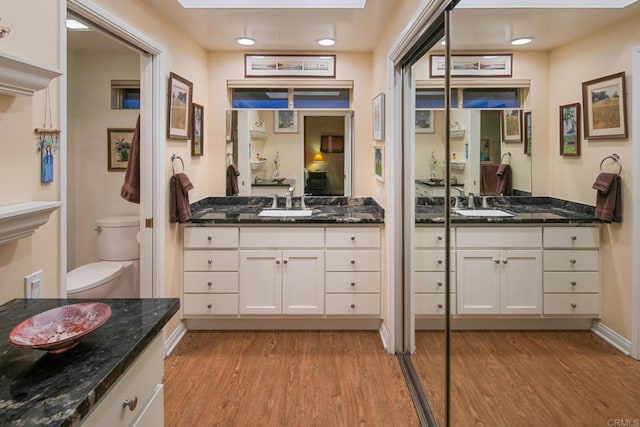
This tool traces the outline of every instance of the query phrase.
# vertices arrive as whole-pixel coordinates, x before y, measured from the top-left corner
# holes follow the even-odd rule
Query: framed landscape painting
[[[510,109],[506,110],[503,110],[502,121],[503,142],[521,142],[523,134],[522,131],[522,114],[521,110],[515,109]]]
[[[627,127],[625,73],[622,72],[582,83],[584,115],[584,133],[585,139],[623,139],[628,138]]]
[[[532,151],[532,131],[531,112],[524,112],[524,154],[531,155]]]
[[[580,156],[580,104],[577,103],[560,106],[559,120],[560,122],[560,155],[565,156]]]
[[[193,87],[192,83],[172,72],[171,71],[169,81],[167,119],[167,137],[170,139],[182,139],[186,140],[190,138],[191,113],[192,95]]]

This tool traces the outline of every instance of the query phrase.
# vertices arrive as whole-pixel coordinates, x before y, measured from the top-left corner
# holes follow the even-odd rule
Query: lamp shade
[[[313,158],[313,161],[316,162],[320,162],[324,161],[324,159],[321,153],[316,153]]]

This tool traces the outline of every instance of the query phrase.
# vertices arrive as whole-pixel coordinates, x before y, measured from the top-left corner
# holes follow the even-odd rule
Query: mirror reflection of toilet
[[[67,273],[67,298],[139,298],[139,244],[138,240],[139,226],[139,216],[112,216],[99,219],[96,222],[99,261],[80,266]]]

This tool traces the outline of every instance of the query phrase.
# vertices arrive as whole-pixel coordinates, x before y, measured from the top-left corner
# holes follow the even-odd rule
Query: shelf
[[[460,170],[464,170],[466,162],[462,161],[451,161],[450,164],[451,169]]]
[[[262,139],[266,138],[267,134],[265,130],[259,129],[251,129],[250,132],[251,137],[253,138]]]
[[[457,129],[455,130],[451,130],[450,133],[451,138],[463,138],[465,135],[465,129]]]
[[[60,70],[41,65],[28,61],[0,52],[0,93],[7,95],[27,95],[32,96],[38,91],[47,87],[52,80],[62,74]]]
[[[51,213],[60,207],[62,203],[58,201],[34,201],[25,203],[4,206],[0,206],[0,244],[32,235],[36,229],[47,222]]]
[[[267,160],[265,159],[263,160],[251,160],[250,162],[250,166],[251,170],[258,170],[262,168],[267,162]]]

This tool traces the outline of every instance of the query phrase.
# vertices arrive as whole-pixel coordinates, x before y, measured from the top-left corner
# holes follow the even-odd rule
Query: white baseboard
[[[384,347],[387,352],[389,352],[388,339],[389,339],[388,332],[384,323],[382,323],[379,329],[380,336]]]
[[[631,341],[625,338],[610,328],[605,325],[600,321],[595,322],[591,330],[597,335],[615,347],[620,351],[626,355],[630,355],[631,351]]]
[[[165,357],[168,357],[172,352],[186,333],[187,330],[183,320],[178,325],[169,338],[164,342],[165,348]]]

